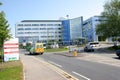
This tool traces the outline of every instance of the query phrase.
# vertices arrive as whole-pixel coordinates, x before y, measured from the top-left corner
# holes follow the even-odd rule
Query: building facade
[[[64,44],[69,44],[70,38],[70,21],[68,20],[63,20],[62,23],[63,27],[62,31],[63,43]]]
[[[67,45],[71,42],[76,40],[82,38],[82,24],[83,20],[82,17],[78,17],[78,18],[71,19],[61,20],[24,20],[16,24],[16,33],[15,33],[17,38],[19,38],[19,41],[20,43],[25,42],[30,42],[28,41],[35,42],[39,41],[42,42],[47,42],[51,40],[58,42],[62,41],[60,42],[63,44],[67,44]]]
[[[78,39],[81,39],[82,37],[82,30],[83,18],[81,17],[77,17],[79,18],[70,19],[70,40],[74,41]]]
[[[48,42],[49,40],[60,41],[58,40],[62,39],[61,31],[62,25],[61,21],[57,20],[25,20],[21,21],[22,22],[16,24],[16,37],[19,38],[19,42],[28,42],[30,41],[35,42],[39,41],[44,42]]]
[[[62,21],[63,29],[63,43],[66,44],[71,44],[75,42],[77,42],[75,41],[82,38],[82,28],[83,18],[81,17],[79,17],[77,18],[64,20]]]
[[[93,42],[98,41],[98,35],[96,34],[96,30],[97,24],[99,24],[101,20],[102,20],[104,19],[99,16],[95,16],[93,17],[92,17],[88,19],[83,22],[83,26],[82,30],[83,32],[82,33],[84,38],[86,38],[88,42]]]

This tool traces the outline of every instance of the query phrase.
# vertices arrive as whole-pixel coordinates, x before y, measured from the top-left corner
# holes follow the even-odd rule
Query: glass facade
[[[82,24],[83,20],[82,17],[77,17],[79,18],[70,19],[70,37],[71,35],[70,39],[72,40],[81,39],[82,37]]]
[[[91,42],[98,41],[98,36],[96,34],[96,28],[98,23],[99,25],[99,21],[103,20],[105,19],[103,19],[99,16],[96,16],[92,17],[83,22],[83,37],[87,39],[88,42]]]
[[[77,39],[81,39],[82,37],[82,26],[83,18],[81,17],[79,17],[77,18],[65,20],[62,21],[63,29],[63,40],[64,44],[70,44],[73,42],[71,41],[76,41]]]
[[[63,24],[62,30],[63,42],[63,44],[69,44],[70,38],[70,21],[69,20],[65,20],[63,21],[62,22],[62,26]]]

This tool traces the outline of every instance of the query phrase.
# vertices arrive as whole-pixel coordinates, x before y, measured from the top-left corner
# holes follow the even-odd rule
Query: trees
[[[2,5],[1,1],[0,4],[1,5]]]
[[[105,2],[104,9],[104,10],[101,15],[103,19],[100,23],[100,24],[97,25],[96,32],[98,35],[103,37],[104,38],[115,37],[120,35],[120,13],[119,15],[120,11],[120,0],[112,0],[108,1],[106,4]]]
[[[0,48],[3,48],[3,44],[5,40],[9,39],[11,36],[9,27],[8,22],[5,18],[5,14],[2,10],[0,13]],[[1,2],[0,4],[1,6]]]

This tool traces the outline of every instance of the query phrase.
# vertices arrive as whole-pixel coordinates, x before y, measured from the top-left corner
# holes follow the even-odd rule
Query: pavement
[[[49,65],[45,63],[44,62],[44,61],[38,59],[33,56],[28,55],[20,54],[20,58],[23,64],[24,68],[24,80],[68,80],[66,79],[55,71],[53,69],[49,68]]]

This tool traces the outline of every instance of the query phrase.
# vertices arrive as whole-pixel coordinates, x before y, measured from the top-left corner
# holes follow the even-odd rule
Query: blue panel
[[[63,22],[62,20],[63,30],[63,44],[64,44],[68,45],[70,40],[70,21],[68,20],[64,20]]]

